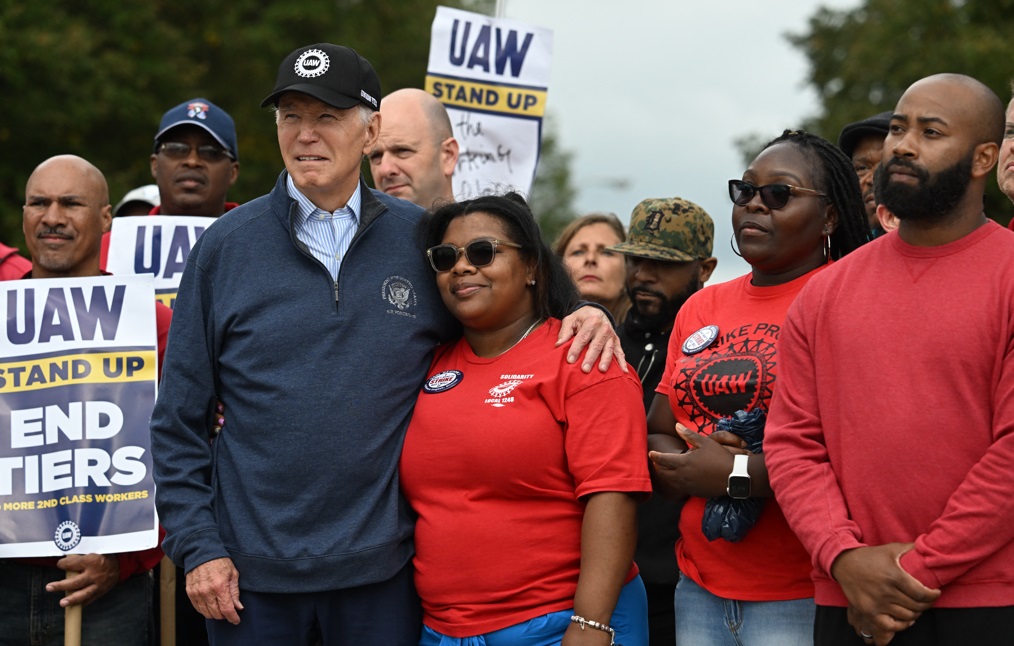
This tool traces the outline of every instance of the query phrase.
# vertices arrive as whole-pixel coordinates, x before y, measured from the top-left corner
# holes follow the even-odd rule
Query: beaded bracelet
[[[584,630],[586,625],[593,628],[610,634],[610,646],[615,646],[615,630],[610,626],[591,620],[585,619],[584,617],[577,615],[573,615],[570,619],[571,622],[579,624],[582,630]]]

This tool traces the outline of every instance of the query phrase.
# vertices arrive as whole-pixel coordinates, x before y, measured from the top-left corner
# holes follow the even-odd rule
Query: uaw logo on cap
[[[67,520],[60,523],[57,527],[54,534],[54,541],[56,545],[60,550],[65,552],[69,551],[78,545],[81,539],[81,531],[77,524],[69,520]]]
[[[709,325],[698,330],[687,337],[683,344],[681,349],[684,355],[692,355],[700,352],[712,344],[718,337],[719,328],[715,325]]]
[[[294,66],[295,73],[300,77],[309,78],[319,77],[328,71],[330,63],[329,58],[326,53],[318,49],[311,49],[302,53],[297,59]]]
[[[458,385],[463,379],[463,372],[456,370],[447,370],[439,373],[433,376],[424,384],[423,391],[428,394],[434,394],[446,391]]]
[[[206,103],[196,102],[188,104],[187,109],[187,113],[189,118],[197,118],[203,120],[205,120],[210,107]]]

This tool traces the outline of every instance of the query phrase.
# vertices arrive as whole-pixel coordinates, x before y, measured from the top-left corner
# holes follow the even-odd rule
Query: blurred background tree
[[[816,90],[821,106],[820,112],[801,126],[835,143],[843,126],[893,108],[905,89],[916,80],[935,73],[954,72],[975,77],[993,89],[1006,104],[1011,94],[1009,81],[1014,72],[1014,43],[1010,36],[1014,27],[1014,0],[867,0],[852,10],[819,9],[810,19],[806,33],[788,35],[789,41],[809,58],[810,72],[806,80]],[[1014,214],[1014,208],[992,180],[987,185],[985,213],[1002,223],[1008,222]],[[747,135],[736,141],[747,163],[753,159],[763,138]]]
[[[294,2],[251,0],[152,0],[148,2],[122,2],[118,0],[81,0],[77,2],[0,2],[0,95],[5,96],[5,116],[0,125],[0,241],[24,248],[20,226],[25,184],[36,164],[53,155],[67,153],[83,156],[101,169],[108,179],[112,203],[133,187],[151,183],[149,157],[160,117],[167,108],[200,95],[227,109],[237,123],[241,167],[238,181],[230,191],[230,200],[244,202],[267,192],[282,168],[272,115],[258,106],[273,86],[279,62],[295,47],[316,41],[345,44],[366,55],[381,76],[384,94],[403,87],[422,87],[427,67],[431,26],[437,6],[441,4],[492,15],[493,0],[301,0]],[[543,159],[556,159],[565,166],[539,182],[567,182],[569,157],[543,153]],[[569,213],[569,199],[564,183],[551,207]]]

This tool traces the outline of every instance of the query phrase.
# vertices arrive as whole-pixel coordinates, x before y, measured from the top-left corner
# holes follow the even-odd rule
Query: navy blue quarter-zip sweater
[[[158,512],[167,533],[164,551],[187,571],[211,559],[230,556],[240,573],[240,588],[263,592],[309,592],[345,588],[387,580],[411,558],[413,518],[399,492],[398,463],[405,430],[435,347],[460,333],[459,326],[444,307],[420,242],[421,208],[362,186],[362,215],[336,282],[295,237],[292,222],[296,202],[287,196],[284,171],[271,193],[228,212],[202,235],[189,256],[176,302],[159,395],[151,422]],[[227,420],[223,433],[209,446],[208,431],[216,396],[224,402]]]

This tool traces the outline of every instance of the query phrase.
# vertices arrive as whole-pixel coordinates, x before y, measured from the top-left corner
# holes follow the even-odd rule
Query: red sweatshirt
[[[992,221],[960,240],[937,247],[916,247],[904,243],[895,231],[872,242],[811,280],[790,309],[779,343],[781,367],[766,429],[765,451],[771,482],[788,522],[812,556],[817,604],[847,606],[844,594],[829,574],[832,563],[845,549],[896,542],[915,542],[915,548],[901,558],[901,566],[928,587],[943,589],[936,607],[1014,606],[1014,525],[1009,518],[1014,489],[1014,279],[1014,234]]]

